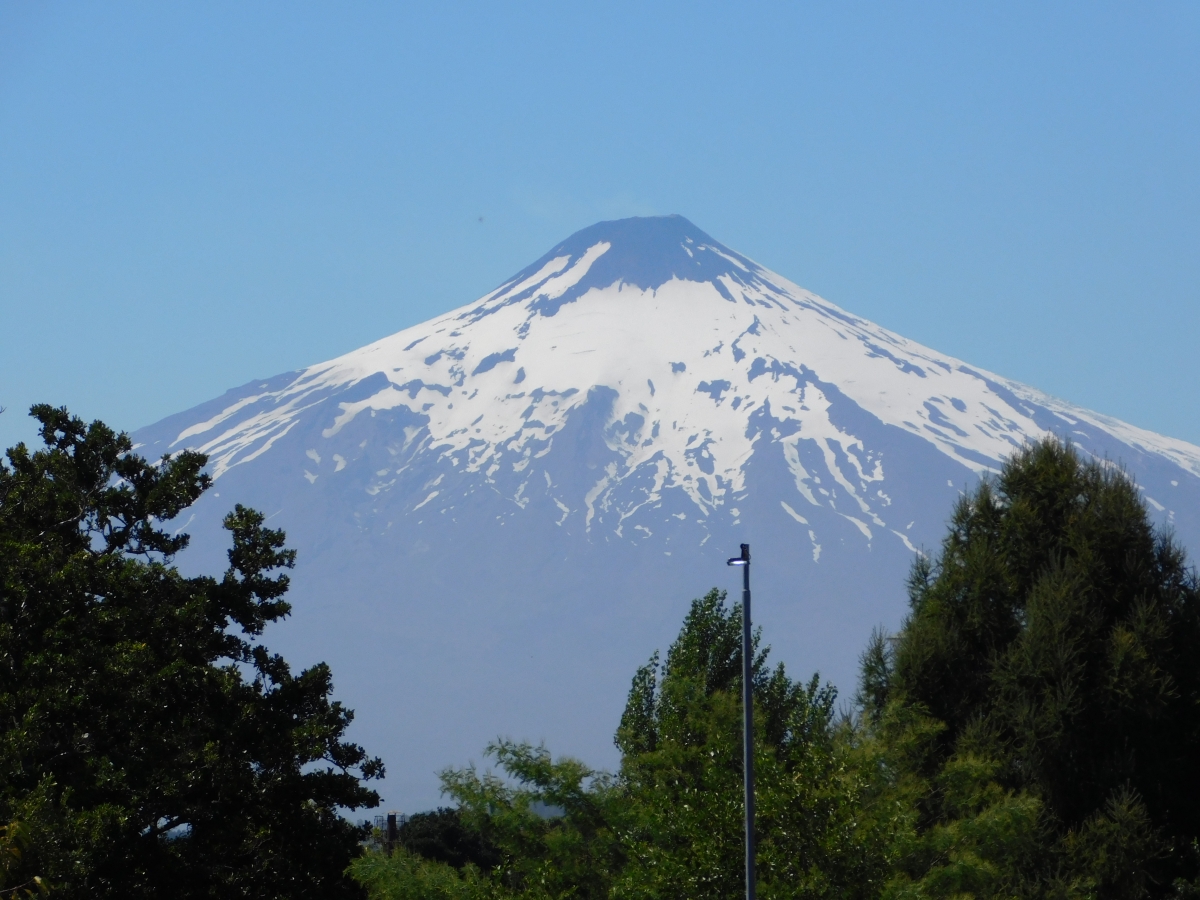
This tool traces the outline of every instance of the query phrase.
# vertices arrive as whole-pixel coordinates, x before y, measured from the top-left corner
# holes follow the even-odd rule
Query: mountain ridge
[[[755,546],[757,583],[773,601],[758,605],[769,637],[789,664],[822,669],[846,690],[870,626],[897,624],[903,612],[903,573],[918,549],[936,544],[958,493],[1028,440],[1058,433],[1095,457],[1129,465],[1156,517],[1193,550],[1200,544],[1200,449],[1096,414],[919,345],[836,306],[721,244],[680,216],[600,222],[571,236],[478,300],[323,363],[252,383],[134,434],[148,456],[189,447],[208,453],[216,485],[185,526],[196,534],[189,564],[213,566],[220,560],[219,514],[233,497],[264,509],[301,550],[295,583],[296,615],[282,639],[304,657],[328,656],[348,688],[348,703],[381,720],[433,701],[460,705],[473,688],[427,685],[389,714],[355,644],[405,649],[404,678],[418,685],[440,653],[494,700],[441,722],[427,710],[420,728],[451,733],[426,747],[379,720],[364,728],[431,770],[473,754],[499,730],[523,727],[580,756],[604,755],[632,668],[668,639],[687,600],[726,577],[718,566],[747,537]],[[401,795],[430,801],[428,775],[402,781]],[[580,697],[594,692],[595,715],[582,713]],[[527,707],[508,698],[518,685],[528,692]],[[419,600],[437,594],[436,611]]]

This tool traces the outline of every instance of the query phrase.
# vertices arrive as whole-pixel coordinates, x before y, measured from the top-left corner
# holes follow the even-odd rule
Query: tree
[[[22,824],[18,822],[12,822],[6,826],[0,826],[0,899],[5,900],[18,900],[46,895],[49,890],[49,885],[41,876],[30,873],[25,863],[25,851],[27,843]]]
[[[1089,896],[1135,899],[1196,891],[1200,827],[1200,598],[1196,578],[1179,549],[1150,523],[1136,487],[1116,466],[1082,459],[1068,444],[1051,440],[1027,447],[958,504],[937,559],[918,559],[910,580],[911,610],[900,633],[891,642],[877,635],[864,660],[862,699],[869,727],[889,748],[892,782],[916,797],[920,821],[890,892],[897,896]]]
[[[636,674],[616,740],[622,755],[620,778],[629,806],[623,838],[629,862],[616,884],[615,896],[635,898],[667,897],[728,898],[742,893],[744,855],[741,728],[741,607],[725,608],[725,592],[715,590],[695,601],[661,668],[656,655]],[[814,676],[807,685],[792,681],[781,664],[771,670],[758,633],[754,637],[755,753],[759,895],[763,898],[876,895],[886,873],[889,821],[862,816],[861,808],[872,784],[846,729],[839,728],[833,717],[835,691]]]
[[[502,862],[498,849],[482,838],[479,833],[469,828],[463,823],[461,809],[454,807],[441,807],[434,811],[417,813],[408,817],[398,828],[398,843],[407,850],[423,858],[446,863],[460,870],[469,863],[486,872]]]
[[[366,890],[371,900],[502,900],[513,895],[499,889],[492,880],[471,862],[458,869],[444,861],[427,858],[400,845],[388,853],[377,848],[369,850],[352,863],[350,870],[354,877]]]
[[[617,776],[597,772],[573,759],[553,759],[547,749],[500,740],[487,749],[498,770],[448,769],[443,774],[444,791],[457,803],[457,820],[496,854],[489,869],[468,862],[453,869],[438,841],[419,857],[404,848],[390,856],[374,853],[355,862],[353,872],[379,900],[414,897],[499,898],[726,898],[742,894],[741,609],[725,607],[725,593],[715,590],[694,602],[662,667],[656,654],[636,673],[615,740],[623,759]],[[849,725],[833,719],[834,691],[814,677],[808,684],[793,683],[782,666],[769,669],[756,634],[754,648],[759,895],[765,898],[876,897],[887,879],[896,830],[908,828],[907,811],[877,800],[879,753],[859,746]]]
[[[609,897],[613,881],[624,865],[619,828],[624,816],[624,798],[613,778],[570,758],[553,759],[545,748],[500,739],[486,748],[486,755],[495,762],[496,770],[479,771],[475,766],[446,769],[441,775],[444,792],[458,804],[451,817],[445,813],[426,814],[416,832],[390,854],[376,850],[354,862],[352,873],[379,900],[405,900],[409,898],[521,898],[525,900],[555,900],[566,897],[593,900]],[[457,833],[460,827],[467,831],[467,840]],[[447,854],[447,843],[455,848]]]
[[[473,767],[446,770],[442,775],[444,791],[459,804],[463,820],[500,854],[500,862],[491,871],[497,886],[516,896],[534,898],[570,897],[585,900],[599,900],[608,896],[612,880],[624,862],[619,837],[622,799],[615,779],[572,758],[553,759],[547,749],[501,739],[488,747],[486,754],[496,761],[500,773],[480,773]]]
[[[286,569],[294,563],[281,532],[265,528],[261,514],[239,506],[224,521],[233,541],[223,578],[183,577],[172,563],[189,539],[164,527],[208,488],[204,455],[185,451],[153,465],[132,452],[131,440],[98,422],[87,425],[62,409],[34,406],[45,448],[34,453],[18,444],[0,466],[0,817],[22,822],[29,841],[26,861],[64,897],[355,897],[360,889],[343,874],[362,837],[336,810],[376,805],[379,798],[362,781],[383,775],[382,764],[342,738],[353,714],[331,698],[331,672],[322,664],[296,674],[260,642],[264,627],[288,614]]]

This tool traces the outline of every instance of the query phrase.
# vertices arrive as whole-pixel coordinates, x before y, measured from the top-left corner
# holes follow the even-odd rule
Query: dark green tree
[[[27,843],[23,825],[17,821],[5,826],[0,826],[0,900],[25,900],[46,895],[49,891],[49,884],[40,876],[32,873],[26,865],[25,854]]]
[[[410,852],[426,859],[443,862],[460,869],[471,863],[483,871],[489,871],[502,861],[498,849],[483,839],[479,833],[466,826],[462,820],[462,811],[456,807],[442,807],[433,811],[417,813],[408,817],[398,829],[398,843]]]
[[[18,444],[0,466],[0,821],[20,821],[28,841],[25,860],[65,898],[228,897],[284,898],[356,896],[361,890],[343,874],[362,837],[336,810],[376,805],[377,797],[362,781],[382,775],[382,765],[342,738],[353,714],[331,698],[331,671],[321,664],[296,674],[259,641],[265,626],[288,614],[286,570],[294,561],[281,532],[264,528],[262,515],[239,506],[224,521],[233,541],[224,577],[183,577],[171,562],[189,539],[165,527],[209,486],[202,455],[188,451],[152,464],[133,453],[129,437],[47,406],[35,406],[45,448],[34,452]]]
[[[864,659],[862,701],[869,729],[889,747],[889,774],[898,790],[915,798],[919,821],[891,890],[896,896],[1089,896],[1135,899],[1195,891],[1200,804],[1200,591],[1182,552],[1150,523],[1137,488],[1119,468],[1099,461],[1085,461],[1067,444],[1051,439],[1018,452],[995,478],[960,500],[938,557],[918,560],[910,579],[911,611],[901,631],[892,641],[876,636]]]

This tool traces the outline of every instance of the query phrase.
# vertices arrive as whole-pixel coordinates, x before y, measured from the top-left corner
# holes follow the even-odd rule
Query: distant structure
[[[394,810],[384,815],[378,815],[374,816],[373,830],[383,849],[390,854],[397,847],[399,840],[399,828],[408,821],[409,817]]]

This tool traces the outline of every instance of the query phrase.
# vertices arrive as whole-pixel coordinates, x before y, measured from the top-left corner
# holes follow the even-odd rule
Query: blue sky
[[[0,7],[0,406],[0,447],[34,436],[24,409],[43,399],[132,430],[248,381],[329,358],[478,297],[575,230],[607,217],[679,212],[728,245],[850,310],[939,350],[1139,426],[1200,443],[1200,53],[1200,5],[1179,3],[499,4],[259,4],[6,4]]]

